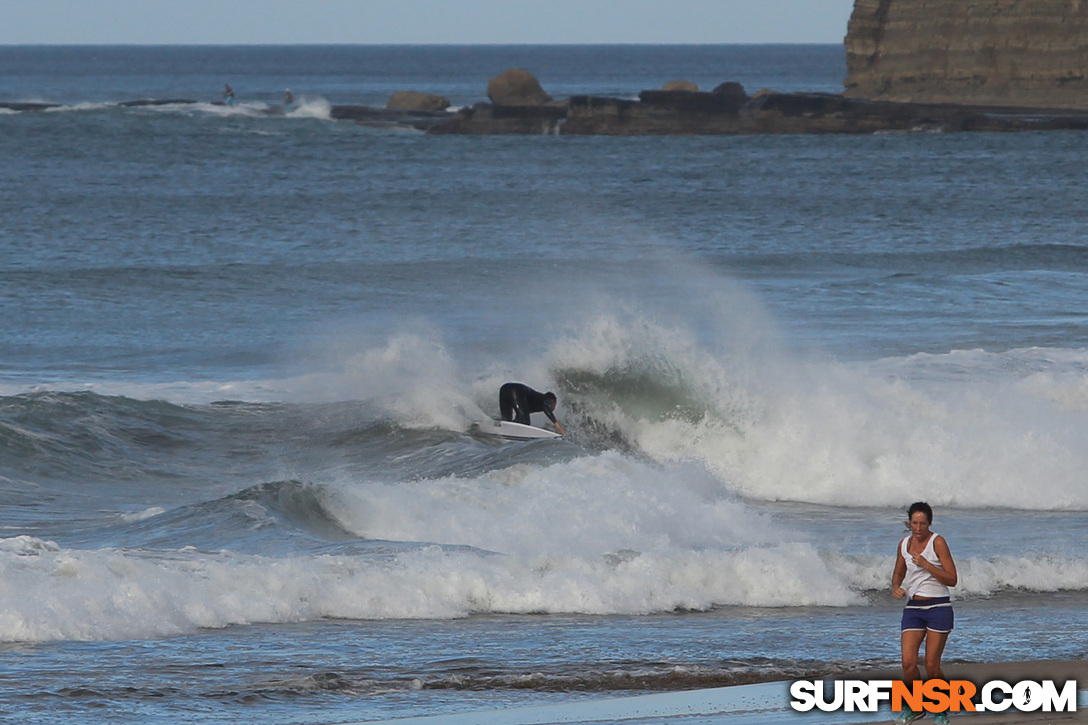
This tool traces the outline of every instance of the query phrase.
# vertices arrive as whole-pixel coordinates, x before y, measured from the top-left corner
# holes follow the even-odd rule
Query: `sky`
[[[41,44],[585,44],[634,43],[662,44],[711,43],[842,43],[854,0],[0,0],[0,45]]]

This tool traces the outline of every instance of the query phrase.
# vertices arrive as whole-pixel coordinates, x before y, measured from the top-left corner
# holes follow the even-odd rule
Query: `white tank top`
[[[909,599],[918,596],[929,598],[944,597],[950,596],[950,589],[934,577],[930,572],[915,564],[912,557],[908,552],[908,544],[912,536],[908,535],[900,544],[901,553],[906,563],[906,575],[902,584]],[[941,570],[943,568],[934,550],[934,543],[939,534],[932,533],[925,547],[920,555]]]

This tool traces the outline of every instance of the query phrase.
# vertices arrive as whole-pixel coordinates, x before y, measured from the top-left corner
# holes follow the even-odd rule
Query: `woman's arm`
[[[893,571],[891,582],[891,589],[893,598],[897,599],[901,599],[907,594],[901,585],[906,575],[906,566],[901,549],[901,545],[897,545],[896,552],[896,560]]]
[[[943,537],[938,536],[934,543],[934,550],[941,564],[941,568],[930,565],[927,569],[943,584],[949,587],[953,587],[957,585],[958,581],[958,574],[957,569],[949,548]]]

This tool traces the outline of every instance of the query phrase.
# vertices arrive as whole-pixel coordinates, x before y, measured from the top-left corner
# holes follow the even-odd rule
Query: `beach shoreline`
[[[627,723],[631,725],[665,725],[671,723],[787,723],[873,725],[892,721],[896,715],[883,707],[880,713],[795,711],[790,707],[790,680],[770,680],[741,685],[615,697],[605,697],[582,701],[415,717],[361,721],[347,725],[465,725],[482,722],[494,725],[552,725],[560,723]],[[1022,681],[1054,680],[1060,685],[1069,680],[1077,681],[1079,710],[1072,712],[1022,712],[1012,709],[1002,712],[953,712],[952,717],[967,717],[973,725],[1005,725],[1082,722],[1088,721],[1083,685],[1088,675],[1088,660],[1036,660],[1011,662],[950,664],[944,668],[947,679],[965,679],[978,684],[998,680],[1013,684]],[[899,670],[876,669],[872,670],[845,670],[813,679],[832,680],[895,680],[900,674]],[[930,715],[920,723],[932,722]]]

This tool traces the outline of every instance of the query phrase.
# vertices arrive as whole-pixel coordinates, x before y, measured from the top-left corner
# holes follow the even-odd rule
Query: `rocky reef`
[[[856,0],[845,38],[848,73],[843,94],[761,92],[750,98],[737,83],[724,83],[708,93],[685,81],[671,81],[660,91],[642,91],[637,100],[584,96],[571,97],[565,104],[554,102],[524,70],[512,75],[528,89],[514,102],[490,92],[491,103],[476,104],[430,126],[427,132],[471,134],[520,133],[639,135],[862,133],[928,131],[998,131],[1088,129],[1088,0]]]
[[[1088,109],[1088,3],[1081,0],[856,0],[845,41],[848,70],[845,96],[910,103],[942,103],[1041,109]]]
[[[491,94],[492,104],[477,104],[429,127],[429,133],[497,134],[502,133],[600,134],[616,135],[905,132],[914,131],[1008,131],[1088,128],[1088,0],[856,0],[845,38],[848,73],[843,94],[784,93],[762,92],[750,97],[737,84],[725,83],[707,94],[686,81],[671,81],[661,91],[643,91],[637,100],[582,96],[571,97],[565,106],[519,101],[515,105]],[[535,97],[551,99],[532,78]]]
[[[667,81],[660,90],[642,90],[637,99],[579,95],[555,100],[528,70],[513,68],[489,80],[486,101],[451,112],[449,98],[417,91],[397,91],[384,108],[355,105],[333,105],[330,117],[370,126],[413,128],[432,134],[677,135],[809,134],[949,131],[1088,130],[1088,0],[855,0],[844,43],[848,70],[844,94],[760,92],[750,96],[739,83],[725,81],[709,92],[684,79]],[[51,104],[0,103],[0,108],[17,111],[47,110]],[[187,98],[120,104],[193,103]]]
[[[484,102],[459,111],[445,119],[436,119],[424,129],[430,134],[492,135],[499,134],[613,135],[703,135],[820,134],[1053,130],[1058,129],[1088,130],[1088,113],[1060,110],[1029,112],[1018,109],[950,104],[908,103],[851,98],[840,94],[762,92],[750,97],[738,83],[724,83],[713,91],[665,90],[642,91],[637,100],[592,96],[575,96],[562,104],[508,106]]]

